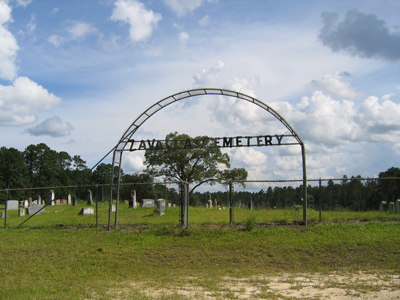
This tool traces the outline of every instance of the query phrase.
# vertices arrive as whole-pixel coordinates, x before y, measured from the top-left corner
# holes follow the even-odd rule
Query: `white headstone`
[[[55,194],[53,190],[50,190],[49,202],[50,200],[51,204],[49,205],[55,205],[55,202],[53,201],[55,198]]]
[[[25,208],[29,207],[29,203],[28,200],[24,200],[23,203],[22,207]]]
[[[135,209],[137,208],[136,197],[136,190],[131,190],[131,200],[129,202],[129,208],[133,208]]]
[[[19,217],[24,216],[25,216],[25,208],[20,208],[19,211],[18,217],[19,215]]]
[[[29,206],[32,206],[32,199],[33,198],[29,197],[28,202],[29,202]]]
[[[89,194],[89,199],[87,203],[87,205],[94,205],[93,202],[92,195],[92,191],[90,190],[88,190]]]
[[[208,207],[211,208],[212,208],[212,200],[210,200],[212,199],[208,200]]]
[[[19,208],[19,202],[16,200],[8,200],[7,203],[7,210],[18,210]]]
[[[82,210],[77,214],[80,215],[84,215],[82,216],[90,215],[94,215],[94,208],[88,207],[86,208],[82,208]]]
[[[37,200],[38,204],[43,204],[42,201],[41,197],[42,196],[38,195],[38,199]]]
[[[42,205],[34,205],[36,206],[31,206],[27,208],[27,213],[28,215],[32,215],[36,213],[37,211],[38,213],[36,214],[39,214],[45,212],[44,206]]]
[[[67,204],[70,205],[71,205],[72,200],[71,195],[72,194],[68,194],[67,199]]]
[[[165,214],[166,206],[166,200],[164,199],[157,199],[156,202],[156,211],[153,215],[161,216]]]
[[[155,206],[154,201],[153,199],[142,199],[142,207],[153,208]]]

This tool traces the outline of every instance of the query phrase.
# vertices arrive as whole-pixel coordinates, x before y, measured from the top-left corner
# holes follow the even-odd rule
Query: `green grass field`
[[[61,225],[66,226],[96,226],[96,215],[85,216],[77,215],[83,207],[88,207],[85,202],[81,201],[77,207],[69,205],[46,206],[46,212],[33,217],[21,226],[24,227],[53,227]],[[178,225],[180,211],[179,207],[168,208],[166,214],[162,216],[153,216],[154,208],[147,208],[129,209],[127,204],[121,202],[118,207],[118,225],[147,225],[151,226],[170,225]],[[257,209],[253,210],[234,208],[234,223],[245,223],[251,221],[255,223],[289,223],[295,221],[300,221],[304,218],[301,206],[299,209],[290,208],[286,209]],[[358,220],[400,220],[400,214],[375,211],[360,212],[344,211],[322,211],[321,218],[322,221]],[[189,225],[210,224],[229,224],[229,208],[218,210],[217,208],[209,209],[202,207],[189,207]],[[99,226],[108,225],[109,213],[109,204],[101,201],[98,205],[98,222]],[[18,211],[10,210],[7,216],[7,227],[12,228],[16,227],[29,218],[29,216],[18,217]],[[308,209],[308,222],[314,223],[319,221],[319,211]],[[115,213],[112,213],[112,225],[114,225],[115,219]],[[4,204],[0,209],[4,211]]]
[[[267,290],[265,276],[284,273],[295,274],[325,274],[336,273],[355,274],[360,271],[385,276],[400,275],[399,255],[400,251],[400,222],[362,222],[358,223],[302,226],[277,226],[266,228],[246,228],[222,225],[207,226],[193,225],[187,230],[174,226],[157,226],[146,229],[136,226],[122,226],[118,229],[110,231],[100,228],[70,228],[64,227],[57,229],[0,229],[0,299],[190,299],[194,297],[179,295],[176,291],[191,286],[218,299],[239,299],[222,284],[229,278],[242,279],[258,285],[263,292],[256,298],[263,299],[285,299]],[[157,297],[149,292],[145,292],[147,288],[164,290]],[[363,285],[363,289],[376,290],[380,287]]]

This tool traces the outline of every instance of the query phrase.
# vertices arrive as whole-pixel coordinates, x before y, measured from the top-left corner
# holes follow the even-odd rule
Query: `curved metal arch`
[[[214,88],[200,88],[198,89],[187,90],[169,96],[161,100],[154,104],[141,114],[130,126],[125,132],[114,149],[113,156],[111,182],[110,189],[111,193],[110,200],[108,229],[111,229],[111,223],[112,201],[114,170],[115,165],[121,166],[122,154],[126,146],[133,135],[149,118],[162,109],[171,104],[184,99],[197,96],[208,95],[218,95],[238,98],[254,104],[262,108],[268,112],[281,122],[295,138],[301,147],[302,151],[303,181],[303,218],[305,226],[307,226],[307,186],[306,169],[305,146],[303,142],[295,131],[283,117],[271,107],[259,100],[255,98],[242,93],[230,90]],[[117,226],[117,218],[119,197],[120,167],[117,178],[117,197],[115,213],[115,226]]]
[[[227,96],[241,99],[254,104],[267,111],[283,124],[296,139],[300,145],[304,145],[302,141],[295,131],[281,115],[268,105],[255,98],[242,93],[230,90],[214,88],[201,88],[199,89],[195,89],[183,91],[169,96],[161,100],[154,104],[141,114],[130,126],[124,133],[116,147],[116,151],[123,151],[126,145],[133,135],[149,118],[162,109],[171,104],[184,99],[197,96],[210,95],[216,95]]]

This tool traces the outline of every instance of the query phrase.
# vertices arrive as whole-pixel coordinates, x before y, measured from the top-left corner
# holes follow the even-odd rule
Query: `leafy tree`
[[[400,176],[400,168],[392,167],[387,170],[387,171],[379,173],[379,189],[382,199],[383,200],[389,202],[394,201],[399,198],[400,192],[400,181],[399,179],[393,180],[385,180],[384,178],[392,177],[396,177],[399,178]]]
[[[187,140],[191,140],[192,143],[198,146],[203,145],[203,148],[199,149],[188,148],[186,149],[170,149],[146,150],[145,157],[146,173],[154,177],[159,177],[161,176],[181,181],[185,181],[195,186],[189,191],[190,196],[196,188],[202,184],[208,182],[212,185],[216,181],[223,183],[231,179],[242,180],[246,180],[248,174],[245,169],[220,170],[220,165],[230,168],[230,159],[228,155],[221,152],[220,148],[216,148],[210,147],[212,142],[207,136],[200,136],[195,139],[186,134],[178,134],[178,131],[167,135],[165,140],[176,140],[179,147],[183,148]]]

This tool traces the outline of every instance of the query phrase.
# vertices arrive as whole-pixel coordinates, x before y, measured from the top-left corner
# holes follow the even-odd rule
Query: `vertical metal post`
[[[6,187],[5,192],[5,228],[7,228],[7,219],[8,203],[7,205],[8,197],[8,190]]]
[[[322,184],[321,177],[319,180],[319,222],[323,221],[322,220],[322,192],[321,188]]]
[[[186,182],[181,182],[180,185],[181,208],[180,211],[180,225],[185,227],[187,229],[189,225],[188,222],[188,183]]]
[[[117,196],[116,200],[115,217],[115,228],[117,225],[118,212],[119,196],[120,186],[121,168],[121,164],[122,152],[119,156],[119,165],[117,181]]]
[[[303,175],[303,218],[304,224],[306,227],[308,222],[307,211],[307,184],[306,165],[306,159],[305,146],[302,142],[301,146],[302,150],[302,155]]]
[[[98,186],[97,184],[95,185],[96,193],[95,191],[96,203],[96,227],[98,227]]]
[[[112,212],[112,207],[113,189],[113,185],[114,169],[115,155],[116,151],[114,149],[113,156],[113,161],[111,173],[110,188],[110,192],[109,209],[109,215],[108,226],[108,230],[111,230],[111,226]]]
[[[180,221],[180,226],[184,226],[184,191],[183,182],[181,182],[179,183],[180,197],[180,218],[179,223]]]
[[[229,221],[230,225],[233,225],[233,211],[232,194],[232,181],[229,181],[229,213],[230,219]]]

